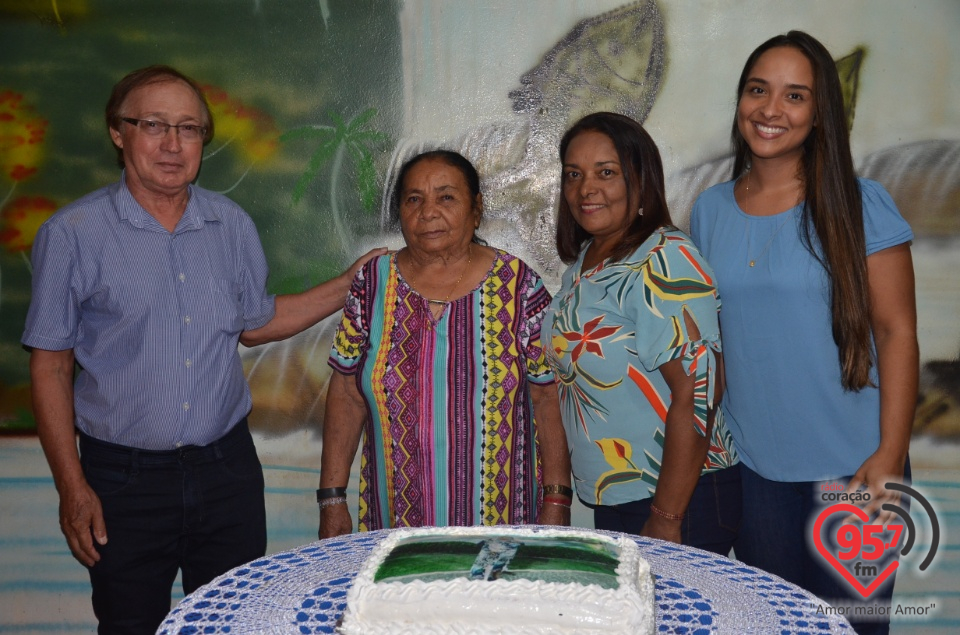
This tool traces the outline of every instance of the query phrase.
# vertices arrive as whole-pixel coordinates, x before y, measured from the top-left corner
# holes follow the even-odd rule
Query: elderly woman
[[[432,151],[414,157],[402,167],[393,196],[406,246],[398,252],[375,258],[362,268],[353,282],[329,362],[334,369],[326,405],[320,480],[320,539],[351,532],[352,522],[344,496],[354,455],[363,433],[359,520],[360,531],[402,526],[526,524],[569,524],[569,462],[555,383],[540,342],[541,321],[551,298],[536,273],[517,257],[483,244],[475,235],[484,211],[477,172],[469,161],[452,151]]]
[[[726,554],[732,545],[739,516],[739,478],[730,438],[721,419],[711,419],[720,349],[718,301],[710,268],[688,237],[672,225],[665,199],[662,163],[655,143],[637,121],[615,113],[596,113],[579,120],[561,139],[562,189],[556,238],[560,259],[570,264],[544,323],[553,335],[548,357],[559,379],[563,422],[570,443],[574,477],[579,498],[595,511],[595,527],[671,540]]]

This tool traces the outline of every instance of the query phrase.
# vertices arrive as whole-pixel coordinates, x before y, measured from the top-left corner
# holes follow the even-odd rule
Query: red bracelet
[[[686,514],[673,514],[666,512],[662,510],[656,506],[651,502],[650,507],[651,511],[657,515],[665,519],[675,521],[682,521],[685,515]]]

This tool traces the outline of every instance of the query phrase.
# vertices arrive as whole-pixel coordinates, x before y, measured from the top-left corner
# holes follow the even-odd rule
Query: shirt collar
[[[119,182],[114,191],[114,203],[120,220],[125,220],[138,229],[160,225],[136,200],[126,185],[126,173],[123,169]],[[198,195],[198,187],[190,183],[188,187],[190,194],[187,206],[182,217],[177,226],[177,231],[183,231],[195,229],[201,229],[206,222],[221,222],[221,216],[212,206],[208,205],[205,199]]]

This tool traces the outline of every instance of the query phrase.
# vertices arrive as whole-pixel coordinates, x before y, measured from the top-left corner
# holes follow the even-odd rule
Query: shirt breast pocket
[[[241,296],[241,285],[233,280],[218,278],[211,278],[210,306],[212,311],[214,324],[219,328],[228,332],[239,332],[243,330],[243,316]]]

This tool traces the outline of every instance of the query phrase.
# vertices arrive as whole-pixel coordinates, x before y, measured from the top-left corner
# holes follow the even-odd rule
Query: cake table
[[[157,632],[164,635],[276,633],[291,634],[333,633],[345,607],[346,595],[354,576],[373,547],[391,530],[385,530],[327,539],[262,558],[224,574],[183,599],[167,617]],[[731,634],[756,633],[837,634],[854,635],[843,616],[827,615],[821,609],[827,605],[809,593],[773,575],[706,551],[632,535],[655,576],[657,632],[671,634]]]

